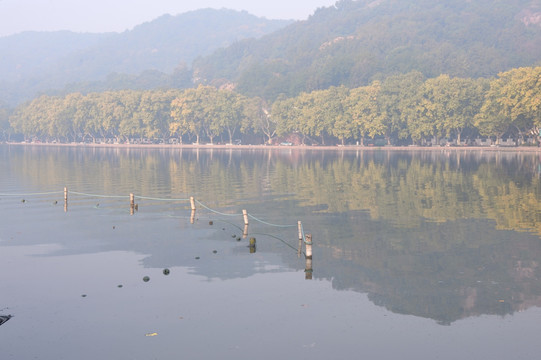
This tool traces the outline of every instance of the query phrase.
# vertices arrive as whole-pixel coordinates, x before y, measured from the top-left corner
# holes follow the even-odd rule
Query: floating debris
[[[213,225],[213,221],[209,221],[209,225],[212,226]]]
[[[143,279],[144,282],[148,282],[150,279],[150,277],[148,276],[144,276]]]
[[[148,333],[144,335],[147,337],[153,337],[158,335],[159,334],[155,332],[153,333]]]
[[[124,286],[121,284],[120,284],[116,287],[121,288]]]
[[[213,253],[216,254],[217,254],[218,251],[217,250],[213,250]]]
[[[199,260],[201,258],[198,256],[194,258],[197,260]]]
[[[166,268],[166,269],[163,270],[163,274],[165,275],[169,275],[170,274],[170,270]]]
[[[21,202],[24,203],[27,201],[24,199],[22,199]]]
[[[85,298],[86,296],[87,298],[87,294],[82,294],[81,297]]]
[[[3,315],[1,316],[0,317],[0,325],[2,325],[9,320],[12,316],[10,315]]]
[[[55,200],[53,203],[53,205],[57,205],[58,201]]]

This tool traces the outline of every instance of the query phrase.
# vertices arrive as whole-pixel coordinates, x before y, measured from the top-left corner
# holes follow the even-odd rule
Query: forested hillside
[[[213,55],[195,60],[194,67],[194,78],[204,84],[234,83],[240,93],[251,96],[257,95],[272,100],[282,93],[288,96],[296,95],[302,91],[311,91],[341,85],[356,87],[400,73],[419,71],[427,77],[435,77],[444,74],[457,77],[493,77],[499,72],[522,66],[539,65],[541,60],[541,3],[530,0],[376,0],[341,0],[333,7],[318,9],[307,21],[297,22],[281,30],[257,40],[246,40],[217,51]]]
[[[132,30],[121,33],[97,34],[78,34],[64,31],[48,33],[31,32],[0,38],[0,98],[7,103],[14,104],[33,97],[39,92],[62,89],[68,84],[79,83],[70,87],[79,90],[91,90],[136,88],[143,89],[172,86],[191,86],[190,64],[197,56],[208,55],[218,48],[227,46],[244,38],[256,38],[274,31],[287,25],[292,21],[270,20],[256,17],[247,13],[230,10],[203,9],[175,16],[165,15],[153,21],[139,25]]]

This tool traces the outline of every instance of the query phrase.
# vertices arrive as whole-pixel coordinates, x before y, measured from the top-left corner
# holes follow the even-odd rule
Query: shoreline
[[[106,148],[129,149],[182,149],[237,150],[297,150],[320,151],[444,151],[462,151],[466,152],[471,151],[510,152],[524,152],[541,153],[541,147],[529,146],[366,146],[356,145],[334,146],[288,145],[227,145],[205,144],[97,144],[91,143],[87,144],[75,143],[35,143],[5,142],[0,145],[38,147],[63,147],[86,148]]]

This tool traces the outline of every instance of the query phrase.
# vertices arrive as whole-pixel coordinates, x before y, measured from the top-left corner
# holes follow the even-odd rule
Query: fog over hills
[[[65,32],[41,33],[26,33],[0,38],[0,101],[13,106],[44,92],[51,94],[127,89],[185,88],[200,84],[226,86],[248,96],[259,96],[272,102],[279,96],[294,96],[300,93],[342,85],[356,87],[394,75],[417,71],[430,78],[445,74],[455,77],[493,77],[512,68],[541,65],[541,1],[535,0],[339,0],[334,6],[319,8],[305,21],[269,20],[238,11],[203,9],[174,16],[166,15],[122,33],[80,34]]]
[[[13,104],[32,97],[37,93],[51,89],[59,89],[70,83],[104,80],[109,74],[138,74],[148,70],[166,73],[171,73],[177,68],[186,69],[196,57],[209,54],[218,48],[227,46],[237,41],[247,38],[257,38],[283,27],[292,22],[285,20],[269,20],[251,15],[246,12],[227,10],[202,9],[174,16],[164,15],[152,21],[140,25],[131,30],[120,33],[90,34],[82,34],[65,31],[55,32],[28,32],[0,38],[0,96],[7,102]]]

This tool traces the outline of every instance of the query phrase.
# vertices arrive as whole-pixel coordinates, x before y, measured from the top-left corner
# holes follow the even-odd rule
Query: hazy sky
[[[238,10],[245,10],[254,15],[266,17],[270,19],[305,19],[319,7],[333,5],[337,0],[188,0],[0,0],[0,37],[29,30],[44,31],[69,30],[79,32],[103,32],[112,31],[121,32],[141,23],[152,20],[166,13],[174,15],[202,8],[226,8]]]

